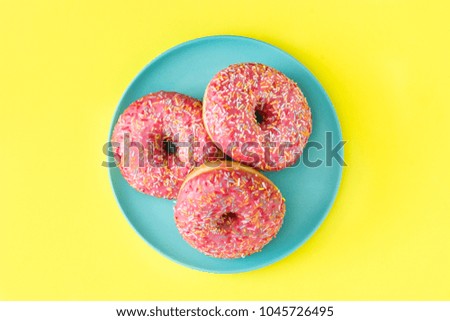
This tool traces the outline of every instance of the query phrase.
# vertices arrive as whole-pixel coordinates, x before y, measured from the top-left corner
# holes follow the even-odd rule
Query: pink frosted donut
[[[195,167],[203,163],[205,155],[209,153],[208,146],[213,146],[211,141],[206,132],[202,122],[202,116],[201,102],[188,96],[178,93],[161,91],[146,95],[131,104],[118,119],[111,138],[115,159],[123,176],[132,187],[139,191],[153,196],[173,199],[177,196],[179,189],[188,173]],[[171,153],[167,145],[175,145],[169,142],[177,144],[175,152]]]
[[[311,113],[305,97],[295,82],[276,69],[257,63],[244,63],[232,65],[222,70],[213,77],[206,89],[203,102],[203,118],[206,129],[213,141],[229,156],[238,161],[263,170],[272,171],[279,170],[294,164],[299,158],[310,135],[312,127]],[[256,112],[261,117],[261,121],[257,121]]]
[[[219,258],[235,258],[244,257],[261,250],[269,241],[275,237],[282,224],[285,212],[285,206],[284,199],[276,186],[267,178],[255,170],[237,163],[222,162],[206,164],[193,171],[188,177],[180,190],[174,210],[176,225],[183,238],[192,246],[204,254]]]

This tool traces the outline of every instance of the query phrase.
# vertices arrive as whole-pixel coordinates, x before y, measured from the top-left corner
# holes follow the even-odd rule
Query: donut
[[[185,178],[191,170],[202,163],[207,155],[211,155],[210,149],[213,145],[202,123],[202,110],[201,101],[179,93],[161,91],[151,93],[131,103],[120,116],[114,128],[111,140],[114,157],[119,168],[124,178],[132,187],[141,192],[152,196],[170,199],[175,199]]]
[[[186,179],[181,188],[174,209],[174,213],[176,225],[183,238],[193,247],[206,255],[218,258],[241,258],[259,251],[270,241],[274,238],[282,225],[285,212],[285,201],[277,187],[266,177],[254,169],[234,162],[223,161],[219,163],[207,163],[194,170]]]
[[[209,83],[204,94],[203,105],[203,118],[206,129],[213,141],[232,159],[266,171],[276,171],[295,164],[301,155],[310,135],[312,128],[311,112],[306,99],[302,92],[295,82],[276,69],[259,63],[242,63],[232,65],[218,72]]]

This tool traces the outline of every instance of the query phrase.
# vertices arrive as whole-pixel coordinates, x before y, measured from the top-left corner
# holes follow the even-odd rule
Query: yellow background
[[[136,1],[3,1],[0,5],[0,86],[1,90],[0,143],[0,299],[119,300],[249,299],[253,300],[438,299],[450,300],[450,186],[449,157],[450,25],[448,18],[450,7],[447,1],[255,1]],[[100,165],[104,158],[102,151],[116,105],[129,82],[154,57],[175,45],[194,38],[216,34],[231,34],[253,37],[270,43],[290,53],[308,67],[324,86],[336,108],[347,144],[345,154],[347,164],[338,197],[327,219],[317,233],[295,253],[274,265],[252,272],[233,275],[217,275],[195,271],[176,264],[156,253],[130,227],[115,201],[109,184],[107,170]]]

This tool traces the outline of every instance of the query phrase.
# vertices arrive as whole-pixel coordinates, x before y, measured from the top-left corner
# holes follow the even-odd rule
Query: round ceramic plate
[[[326,216],[335,198],[341,178],[342,166],[334,159],[328,164],[331,148],[342,139],[339,123],[334,109],[325,91],[316,79],[304,66],[291,56],[278,48],[263,42],[248,38],[232,36],[213,36],[190,41],[177,46],[160,55],[145,67],[130,84],[119,103],[113,119],[109,136],[119,116],[130,103],[148,93],[161,90],[178,92],[202,99],[205,88],[212,77],[220,70],[233,63],[248,62],[259,62],[280,70],[298,84],[307,98],[312,111],[313,129],[307,149],[307,159],[305,152],[297,166],[277,172],[265,173],[279,188],[286,200],[286,213],[284,223],[277,236],[259,252],[245,258],[235,259],[218,259],[206,256],[188,245],[183,239],[176,228],[173,213],[174,201],[156,198],[135,191],[123,178],[118,168],[109,167],[111,182],[117,201],[126,217],[137,233],[155,249],[165,256],[183,265],[199,270],[220,273],[233,273],[254,270],[278,261],[287,256],[301,246],[317,229]],[[333,140],[326,144],[327,136]],[[341,149],[339,155],[343,154]]]

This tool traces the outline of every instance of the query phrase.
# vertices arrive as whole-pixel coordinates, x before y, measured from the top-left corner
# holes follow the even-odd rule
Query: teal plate
[[[202,99],[204,91],[210,79],[220,70],[233,63],[246,62],[259,62],[276,68],[298,83],[306,97],[312,110],[313,122],[313,130],[308,147],[308,159],[312,161],[323,160],[320,166],[306,166],[305,153],[298,165],[278,172],[265,173],[279,188],[286,200],[286,215],[283,225],[276,238],[259,252],[245,258],[235,259],[218,259],[206,256],[189,246],[178,233],[173,216],[174,201],[155,198],[135,191],[123,178],[118,168],[114,167],[109,168],[111,184],[118,202],[127,219],[141,237],[160,253],[178,263],[194,269],[217,273],[233,273],[249,271],[263,267],[278,261],[295,251],[315,232],[325,218],[333,203],[341,180],[342,166],[335,160],[326,166],[326,151],[342,140],[340,126],[333,106],[322,86],[304,66],[287,53],[269,44],[249,38],[233,36],[213,36],[189,41],[166,51],[147,65],[130,84],[119,103],[112,122],[109,138],[119,116],[130,103],[148,93],[161,90],[178,92]],[[333,140],[333,146],[325,146],[327,131]],[[344,152],[340,150],[341,157]]]

